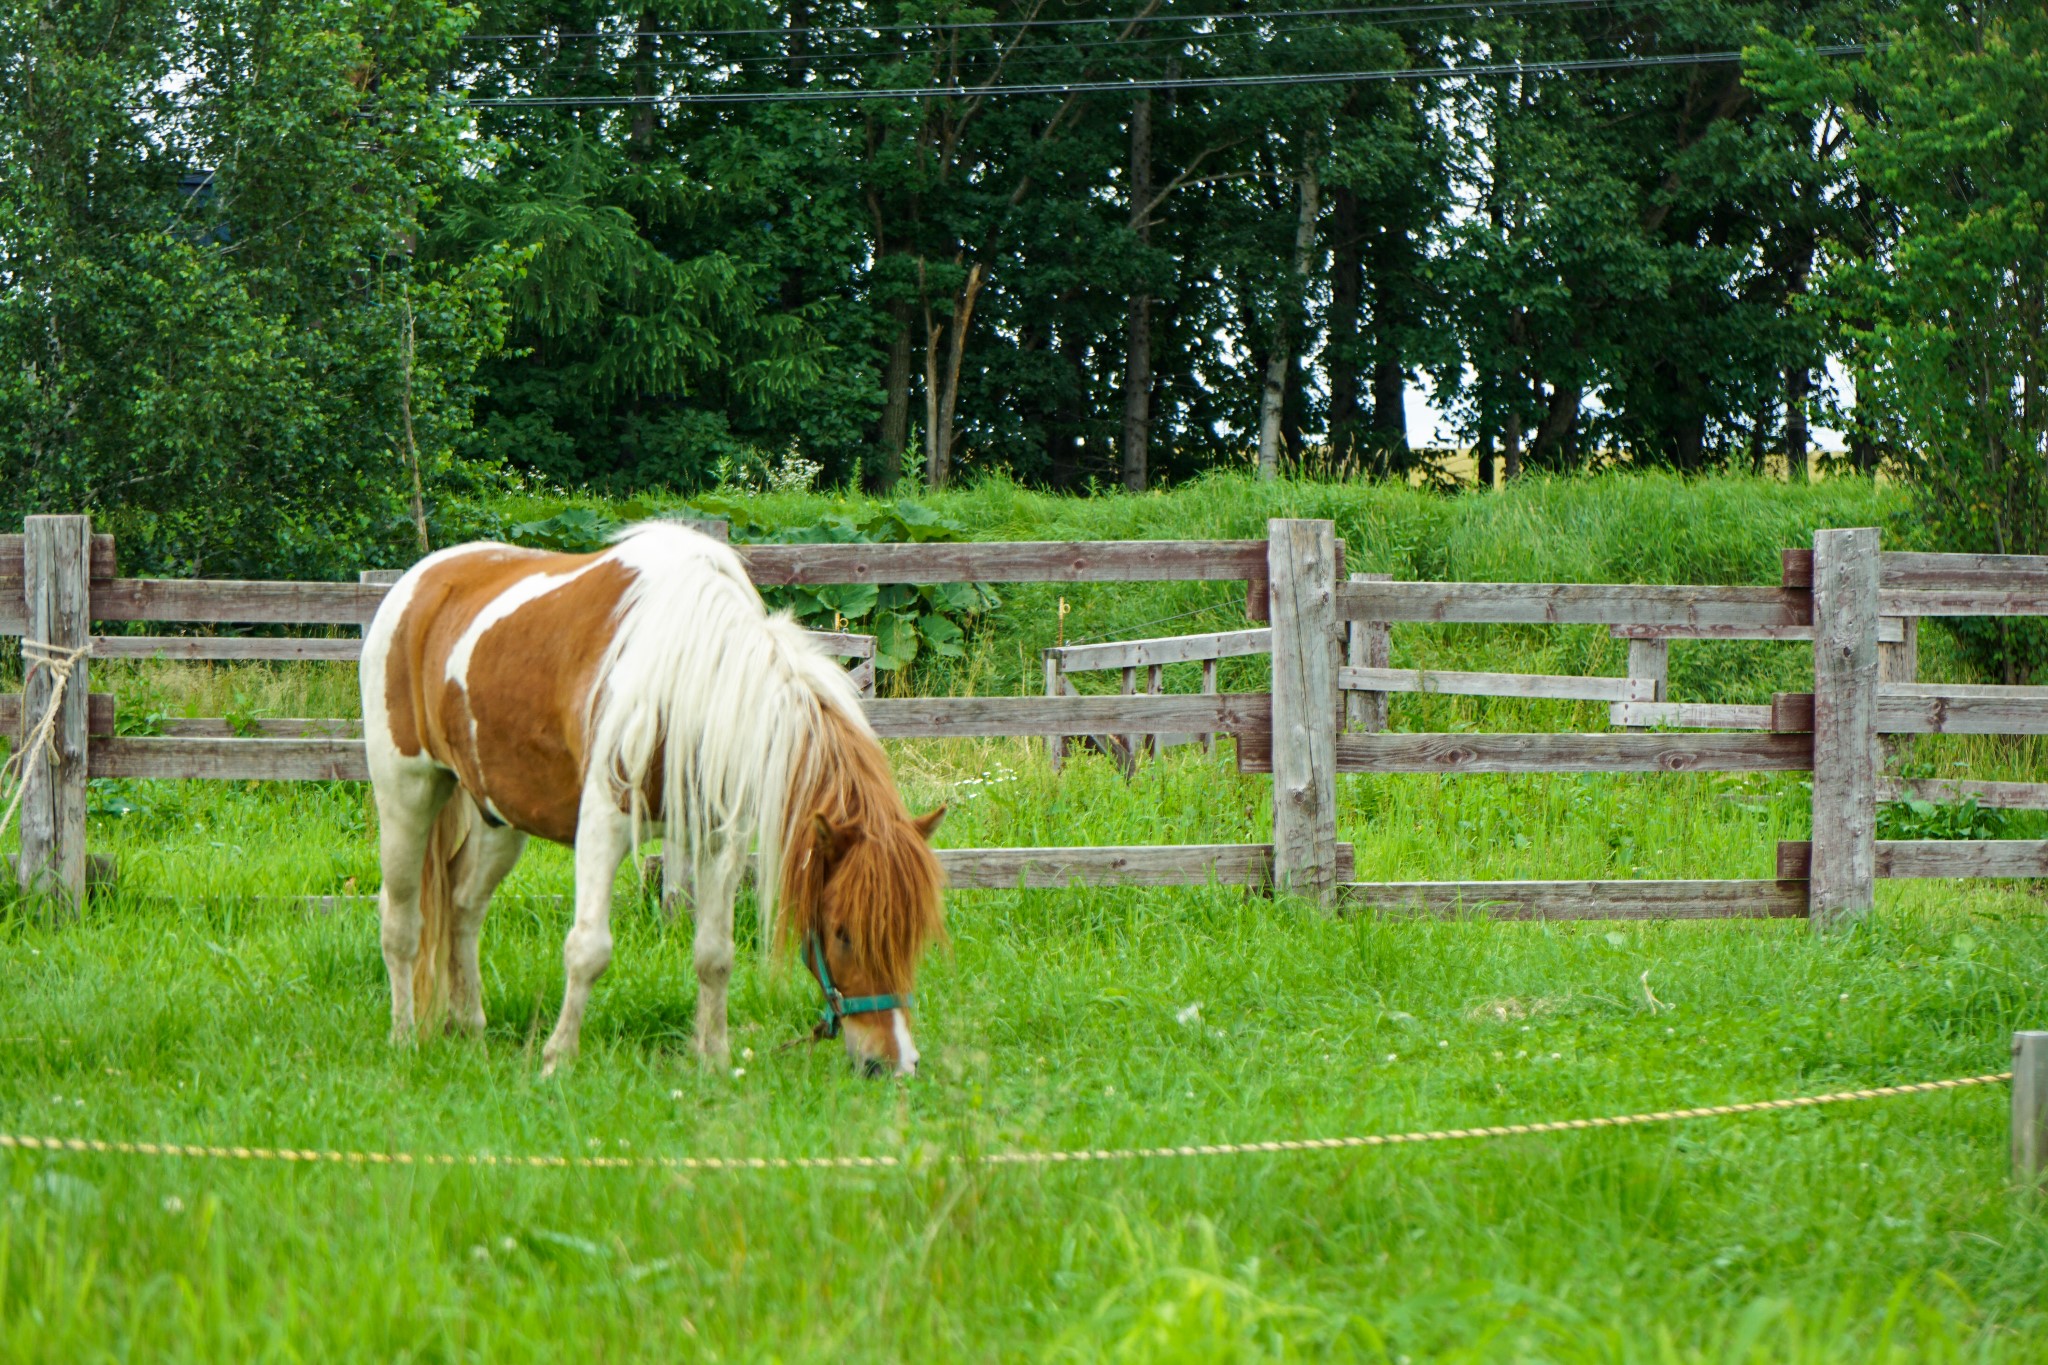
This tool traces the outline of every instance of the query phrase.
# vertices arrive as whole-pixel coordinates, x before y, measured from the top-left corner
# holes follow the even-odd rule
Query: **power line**
[[[804,27],[650,30],[627,29],[596,31],[476,34],[463,37],[464,43],[658,38],[768,37],[787,38],[794,35],[912,33],[935,31],[1017,30],[1145,24],[1193,24],[1316,18],[1447,13],[1512,12],[1531,9],[1620,7],[1655,8],[1670,0],[1413,0],[1407,3],[1270,12],[1244,11],[1224,13],[1103,16],[1095,18],[993,20],[953,23],[938,21],[909,24],[846,25]]]
[[[1123,54],[1142,49],[1165,47],[1184,49],[1224,42],[1243,42],[1253,34],[1183,34],[1162,37],[1080,39],[1056,45],[1018,46],[1004,52],[977,50],[975,57],[1013,64],[1081,60],[1112,52]],[[782,68],[799,61],[810,68],[903,58],[906,54],[902,48],[857,48],[852,50],[823,48],[796,53],[729,53],[696,53],[714,66]],[[479,72],[537,71],[553,70],[556,62],[569,59],[566,54],[560,58],[523,57],[514,61],[480,61],[470,68]],[[1279,29],[1265,41],[1348,32],[1342,24],[1305,24]],[[612,71],[652,66],[676,59],[652,55],[620,55]],[[1605,3],[1610,0],[1570,0],[1575,4]]]
[[[847,102],[866,100],[1025,96],[1287,87],[1427,79],[1466,79],[1499,76],[1524,76],[1739,63],[1743,56],[1739,50],[1654,56],[1583,59],[1535,63],[1516,62],[1320,73],[1284,73],[1092,82],[1057,82],[1002,84],[976,88],[955,86],[878,89],[822,88],[608,96],[512,96],[469,99],[471,106],[511,108],[574,107],[616,107],[646,105]],[[1865,44],[1838,44],[1812,48],[1812,55],[1829,57],[1862,56],[1869,50]]]

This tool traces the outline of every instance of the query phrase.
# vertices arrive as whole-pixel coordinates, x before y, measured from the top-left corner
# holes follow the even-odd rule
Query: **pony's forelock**
[[[882,750],[864,725],[855,726],[828,712],[819,734],[820,748],[810,789],[792,801],[784,859],[784,908],[778,924],[777,942],[784,952],[798,951],[807,938],[844,929],[863,977],[896,988],[907,985],[926,946],[943,939],[944,871],[897,793]]]

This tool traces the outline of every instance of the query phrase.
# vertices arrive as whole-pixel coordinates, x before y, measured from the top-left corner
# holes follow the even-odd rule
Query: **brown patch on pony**
[[[836,986],[849,996],[909,991],[922,953],[933,940],[943,941],[943,870],[927,842],[945,808],[913,819],[903,802],[879,742],[847,717],[828,707],[822,713],[816,752],[817,773],[810,787],[793,792],[788,809],[777,940],[783,951],[797,951],[814,934],[825,947]]]
[[[624,565],[604,563],[524,604],[483,632],[470,654],[465,688],[447,679],[448,659],[477,616],[524,578],[538,574],[564,576],[589,567],[597,555],[574,556],[496,547],[454,556],[424,571],[394,634],[385,683],[390,730],[401,754],[425,754],[456,774],[464,790],[518,829],[561,843],[573,843],[581,795],[586,721],[598,664],[611,637],[618,602],[633,575]]]

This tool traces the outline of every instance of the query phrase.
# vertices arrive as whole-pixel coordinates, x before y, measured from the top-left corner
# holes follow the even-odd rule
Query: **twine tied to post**
[[[27,765],[31,758],[47,750],[55,758],[54,729],[73,670],[92,651],[90,642],[73,649],[66,649],[23,637],[21,644],[25,669],[23,699],[26,704],[27,680],[39,669],[47,669],[52,677],[52,689],[44,710],[28,739],[0,767],[0,777],[12,772],[13,790],[4,814],[0,814],[0,837],[10,827],[17,812],[26,786]]]

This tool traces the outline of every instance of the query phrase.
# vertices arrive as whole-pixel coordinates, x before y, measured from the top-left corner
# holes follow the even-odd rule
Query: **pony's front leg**
[[[613,946],[609,922],[613,881],[633,842],[633,824],[628,816],[616,809],[608,793],[596,787],[584,792],[579,815],[575,847],[575,919],[565,944],[566,989],[559,1021],[544,1049],[543,1077],[576,1054],[583,1015],[592,986],[609,965]]]
[[[696,1051],[706,1065],[723,1068],[731,1060],[728,1033],[728,986],[734,965],[733,916],[738,877],[722,860],[716,871],[708,871],[697,890],[693,952],[699,990],[696,1011]]]

